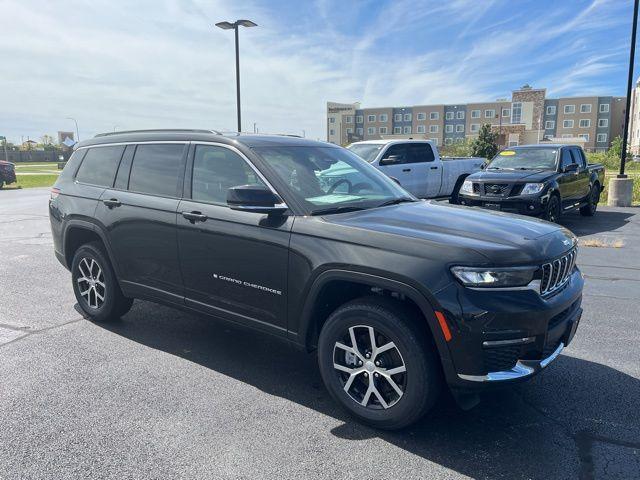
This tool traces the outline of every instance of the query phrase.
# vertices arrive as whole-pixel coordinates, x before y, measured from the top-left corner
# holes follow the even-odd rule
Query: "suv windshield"
[[[487,166],[487,170],[496,169],[532,169],[555,170],[556,166],[558,148],[537,148],[521,148],[504,150],[498,153]]]
[[[262,157],[289,188],[298,201],[312,214],[324,214],[378,207],[403,201],[412,201],[416,199],[382,173],[345,149],[333,147],[299,146],[282,146],[278,147],[258,147],[253,150]]]
[[[351,151],[368,162],[372,162],[376,157],[384,145],[385,144],[356,144],[348,145],[347,149]]]

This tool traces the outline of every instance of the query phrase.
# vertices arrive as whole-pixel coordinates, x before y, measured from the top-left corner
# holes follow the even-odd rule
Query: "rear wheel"
[[[547,220],[551,222],[556,223],[560,220],[561,214],[561,209],[560,200],[557,195],[552,195],[548,202],[543,216],[545,220]]]
[[[324,325],[320,334],[318,349],[319,368],[324,382],[332,397],[350,413],[364,423],[383,429],[399,429],[417,421],[434,405],[440,393],[442,381],[438,358],[433,344],[424,332],[412,323],[416,316],[415,312],[396,302],[381,298],[370,297],[356,300],[342,306],[332,314]]]
[[[117,318],[126,313],[131,308],[133,300],[124,296],[121,291],[117,281],[112,267],[99,242],[92,242],[81,246],[76,252],[72,262],[72,277],[73,287],[77,302],[87,316],[96,321],[105,321]]]
[[[587,205],[580,208],[580,214],[583,216],[593,216],[596,212],[598,204],[600,199],[600,187],[598,184],[594,184],[591,188]]]

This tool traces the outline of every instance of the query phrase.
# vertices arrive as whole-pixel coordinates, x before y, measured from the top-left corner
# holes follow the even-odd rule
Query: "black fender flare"
[[[307,292],[305,302],[301,310],[299,330],[296,335],[298,342],[308,351],[313,350],[314,346],[312,338],[315,326],[313,322],[313,310],[319,295],[325,285],[335,280],[349,281],[396,292],[404,295],[412,300],[418,307],[427,321],[427,325],[436,345],[440,358],[444,360],[450,361],[449,350],[435,315],[438,303],[431,293],[405,282],[370,273],[344,269],[328,269],[316,276]]]
[[[66,221],[62,236],[62,243],[63,253],[69,270],[71,266],[69,263],[70,259],[66,258],[68,235],[72,229],[82,229],[90,231],[98,235],[106,249],[106,252],[117,277],[120,278],[120,271],[107,236],[103,228],[96,223],[85,219],[75,218]]]

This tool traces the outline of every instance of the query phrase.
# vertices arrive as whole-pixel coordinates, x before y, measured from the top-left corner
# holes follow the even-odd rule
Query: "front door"
[[[563,209],[568,209],[573,205],[576,195],[576,174],[569,172],[565,173],[564,171],[567,166],[573,164],[573,158],[568,147],[564,147],[561,151],[560,163],[559,167],[561,175],[558,181],[562,202]]]
[[[395,144],[388,147],[380,160],[391,162],[387,164],[380,164],[379,169],[388,176],[395,178],[399,181],[401,186],[417,197],[424,197],[428,196],[428,179],[431,173],[430,166],[434,166],[434,159],[433,152],[429,144],[425,143],[409,143]],[[439,172],[433,171],[437,173],[439,179]]]
[[[571,150],[574,158],[574,162],[578,164],[578,168],[575,191],[575,194],[577,201],[585,199],[590,193],[590,173],[587,167],[587,162],[585,156],[579,148],[573,147]]]
[[[231,320],[284,334],[286,333],[286,288],[290,232],[294,217],[271,218],[263,214],[231,210],[226,202],[228,188],[240,185],[265,185],[264,181],[240,152],[229,146],[212,144],[197,144],[192,148],[185,186],[185,196],[178,208],[178,237],[180,261],[185,287],[185,300],[188,306]]]

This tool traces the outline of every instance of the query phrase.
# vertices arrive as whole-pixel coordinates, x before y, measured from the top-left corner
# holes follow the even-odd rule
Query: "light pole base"
[[[624,207],[628,207],[632,205],[633,185],[634,180],[631,176],[627,178],[611,178],[609,182],[608,191],[608,206]]]

